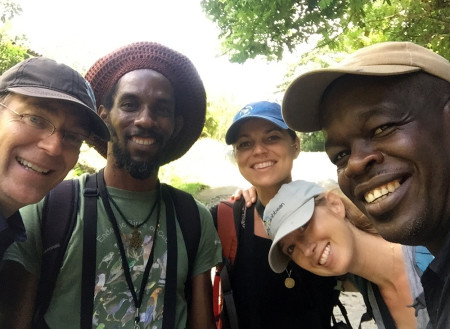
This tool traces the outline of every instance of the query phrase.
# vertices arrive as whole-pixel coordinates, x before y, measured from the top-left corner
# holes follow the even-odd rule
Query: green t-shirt
[[[123,273],[121,258],[115,235],[100,198],[98,202],[97,245],[96,258],[97,262],[93,320],[93,328],[133,328],[135,312],[134,303]],[[44,318],[51,329],[79,329],[82,267],[82,241],[84,200],[80,195],[80,209],[77,222],[67,250],[50,305]],[[156,232],[156,248],[149,279],[145,287],[145,293],[139,312],[141,328],[158,329],[162,327],[164,295],[167,261],[167,242],[164,201],[162,201],[159,227]],[[23,208],[21,212],[26,227],[28,238],[26,242],[13,244],[7,251],[4,258],[19,262],[30,272],[39,277],[42,249],[40,230],[42,202]],[[128,241],[132,231],[115,208],[111,205],[121,232],[133,283],[138,296],[144,271],[153,243],[157,213],[156,209],[147,223],[139,228],[143,240],[142,247],[137,249],[129,247]],[[209,271],[214,266],[221,261],[221,246],[210,213],[204,206],[198,203],[201,223],[201,237],[197,254],[193,267],[193,276]],[[112,188],[108,188],[109,193],[129,222],[142,222],[147,216],[156,199],[156,191],[134,192]],[[177,224],[177,283],[175,328],[185,328],[187,312],[184,290],[188,268],[187,254],[181,230]],[[84,187],[86,174],[80,178],[80,192]]]

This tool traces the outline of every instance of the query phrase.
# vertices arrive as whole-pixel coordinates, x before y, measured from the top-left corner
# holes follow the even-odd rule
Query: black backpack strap
[[[42,214],[42,222],[41,231],[43,250],[41,269],[41,276],[38,288],[35,311],[34,311],[32,327],[34,329],[46,327],[44,320],[44,315],[48,308],[59,272],[63,262],[64,256],[76,222],[79,204],[79,182],[77,178],[74,180],[67,180],[62,182],[49,192],[45,198]]]
[[[193,266],[196,258],[201,234],[201,229],[200,216],[197,204],[192,196],[188,193],[175,188],[166,184],[161,184],[161,193],[166,206],[166,215],[168,224],[172,222],[173,215],[173,208],[175,208],[176,216],[184,239],[188,257],[188,270],[187,279],[185,285],[185,295],[187,303],[189,309],[191,305],[192,297],[192,281],[191,279]],[[176,231],[173,242],[168,244],[168,259],[167,272],[169,276],[171,269],[176,272],[176,257],[172,257],[173,262],[171,266],[170,249],[176,248]],[[176,280],[175,286],[171,287],[168,276],[166,283],[166,287],[165,304],[164,308],[166,311],[166,296],[168,296],[170,302],[170,290],[176,290]],[[165,318],[163,326],[167,324],[167,312]],[[168,227],[168,237],[170,242],[169,225]]]
[[[200,216],[197,204],[191,194],[175,188],[166,184],[161,184],[161,187],[169,192],[170,196],[175,207],[178,222],[185,241],[189,263],[188,275],[189,279],[192,273],[192,268],[197,254],[201,233]]]
[[[91,329],[94,305],[95,274],[96,268],[96,246],[97,224],[97,200],[99,195],[98,184],[98,174],[88,175],[83,193],[83,195],[85,200],[83,222],[83,248],[82,271],[82,276],[80,321],[80,329]]]
[[[164,305],[164,317],[162,327],[162,329],[169,329],[174,328],[175,324],[177,279],[177,243],[176,226],[173,201],[167,188],[161,186],[161,194],[165,204],[166,212],[167,244],[167,274],[165,282]],[[191,281],[187,280],[186,285]]]
[[[337,321],[334,314],[332,314],[332,318],[333,326],[332,328],[336,327],[337,328],[344,328],[353,329],[349,320],[347,311],[345,307],[339,299],[339,297],[336,302],[336,305],[339,309],[346,323],[338,322]]]

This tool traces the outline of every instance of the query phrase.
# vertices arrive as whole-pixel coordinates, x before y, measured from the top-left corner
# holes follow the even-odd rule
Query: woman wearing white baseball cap
[[[416,256],[422,250],[415,247],[401,245],[388,242],[378,235],[368,219],[337,188],[328,191],[314,183],[300,180],[283,185],[266,206],[263,219],[268,235],[273,241],[268,257],[270,266],[274,272],[282,272],[291,260],[306,270],[321,276],[345,276],[345,285],[346,289],[357,287],[364,295],[366,304],[379,328],[426,328],[429,319],[425,306],[420,278],[424,268]],[[425,267],[431,259],[427,258]],[[415,311],[419,314],[415,318]]]

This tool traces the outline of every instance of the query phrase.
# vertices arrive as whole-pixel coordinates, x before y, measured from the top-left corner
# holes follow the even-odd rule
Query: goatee
[[[117,141],[113,145],[113,153],[116,160],[116,164],[118,168],[124,168],[133,178],[143,180],[149,177],[153,174],[157,172],[160,166],[157,158],[147,161],[137,161],[132,159],[130,153],[125,149],[120,147]]]

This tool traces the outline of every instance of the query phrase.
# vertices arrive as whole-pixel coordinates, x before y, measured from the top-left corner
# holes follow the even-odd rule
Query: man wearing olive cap
[[[337,166],[339,186],[346,195],[369,217],[380,234],[387,240],[408,245],[425,245],[436,258],[429,266],[422,279],[432,328],[450,328],[450,100],[450,63],[444,58],[429,50],[409,42],[386,42],[373,45],[356,51],[338,66],[306,73],[298,78],[289,86],[283,101],[283,114],[286,122],[292,129],[300,131],[324,130],[326,151],[331,161]]]

